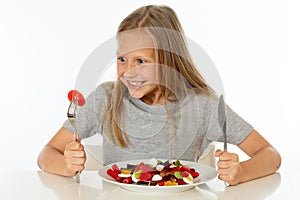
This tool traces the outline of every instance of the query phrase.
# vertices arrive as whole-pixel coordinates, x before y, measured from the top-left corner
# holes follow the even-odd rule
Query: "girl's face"
[[[155,103],[155,99],[160,96],[159,95],[157,78],[157,71],[155,65],[154,53],[154,49],[140,49],[120,55],[118,55],[117,65],[117,69],[118,75],[121,80],[127,87],[132,97],[139,98],[148,102],[152,99],[151,105]]]
[[[117,70],[118,76],[122,82],[126,85],[132,97],[141,99],[145,102],[149,104],[160,104],[161,96],[158,89],[157,72],[157,66],[155,63],[155,52],[151,40],[147,37],[134,34],[124,35],[118,38],[119,40],[119,48],[117,54]]]

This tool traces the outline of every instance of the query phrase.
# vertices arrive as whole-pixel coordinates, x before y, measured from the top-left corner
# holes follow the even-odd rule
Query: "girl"
[[[103,162],[107,164],[125,160],[151,158],[174,158],[195,161],[201,156],[211,142],[216,141],[223,141],[222,131],[218,124],[218,100],[212,89],[208,85],[198,71],[192,60],[188,50],[182,28],[174,11],[166,6],[146,6],[138,9],[132,13],[121,22],[118,31],[117,69],[118,77],[116,81],[103,83],[90,94],[85,105],[78,112],[78,131],[82,138],[89,137],[98,132],[103,135]],[[252,127],[227,106],[226,111],[228,142],[236,145],[248,155],[250,159],[239,163],[238,154],[216,150],[215,155],[220,159],[217,163],[219,179],[233,185],[275,173],[280,166],[281,160],[279,153]],[[63,126],[44,148],[38,157],[38,165],[44,171],[65,176],[74,176],[76,172],[83,170],[86,157],[83,145],[79,142],[75,142],[72,127],[67,120]]]

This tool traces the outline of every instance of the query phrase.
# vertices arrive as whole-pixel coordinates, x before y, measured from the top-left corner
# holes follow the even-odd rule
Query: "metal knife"
[[[219,125],[222,130],[224,139],[224,150],[226,153],[227,149],[227,142],[226,125],[226,116],[225,105],[223,95],[221,95],[219,99],[218,110],[218,119]]]

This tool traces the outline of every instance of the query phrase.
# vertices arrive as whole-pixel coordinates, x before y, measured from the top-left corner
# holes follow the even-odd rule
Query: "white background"
[[[299,100],[298,90],[299,80],[297,70],[300,65],[298,58],[300,41],[299,20],[299,7],[295,1],[279,0],[225,0],[203,1],[157,0],[147,1],[135,0],[121,1],[111,0],[107,1],[91,0],[54,0],[50,1],[30,0],[0,0],[0,101],[1,159],[0,170],[37,170],[36,159],[41,149],[57,131],[65,120],[68,103],[66,96],[68,91],[73,88],[78,73],[83,63],[90,53],[102,43],[113,36],[121,20],[138,7],[149,4],[165,4],[173,8],[177,13],[187,36],[197,42],[206,52],[214,62],[222,79],[225,90],[227,103],[246,120],[250,123],[279,150],[283,158],[283,166],[288,159],[292,167],[299,168],[293,161],[298,155],[299,124],[298,120],[300,111],[298,104]]]

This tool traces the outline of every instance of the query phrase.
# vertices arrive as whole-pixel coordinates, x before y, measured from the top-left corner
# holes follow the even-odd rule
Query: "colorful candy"
[[[167,161],[163,163],[159,160],[154,163],[152,159],[151,164],[146,164],[142,162],[136,165],[127,164],[127,167],[119,169],[119,167],[115,164],[112,165],[110,169],[107,170],[107,174],[113,178],[117,181],[121,183],[130,184],[134,184],[152,186],[175,186],[179,185],[192,184],[195,178],[199,176],[199,172],[197,172],[194,168],[190,168],[181,164],[178,160],[174,162],[170,161]]]

